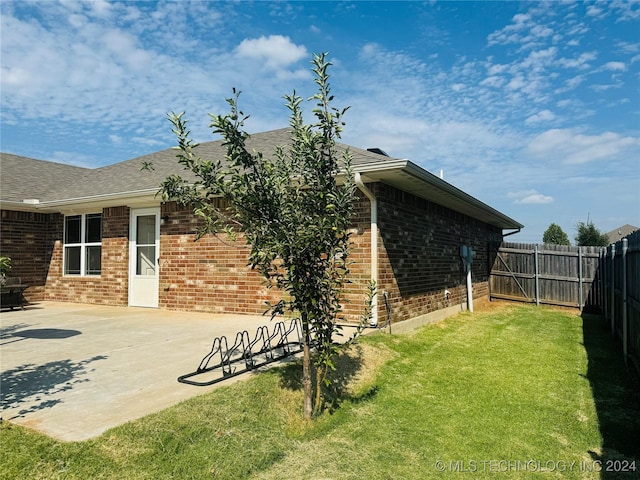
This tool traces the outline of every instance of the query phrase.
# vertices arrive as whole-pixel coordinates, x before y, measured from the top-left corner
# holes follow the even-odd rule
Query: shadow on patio
[[[23,404],[28,407],[21,410],[9,420],[25,416],[26,414],[51,407],[63,401],[57,394],[73,389],[75,384],[90,381],[82,378],[87,370],[87,365],[95,361],[106,359],[106,356],[99,355],[79,362],[68,360],[55,361],[40,365],[30,364],[24,364],[12,369],[4,371],[0,374],[0,383],[2,387],[0,394],[0,411],[16,408]]]

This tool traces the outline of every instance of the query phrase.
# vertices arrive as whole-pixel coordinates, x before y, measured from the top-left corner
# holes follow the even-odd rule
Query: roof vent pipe
[[[389,155],[383,150],[379,148],[375,147],[371,148],[367,148],[367,151],[377,154],[389,157]]]
[[[356,172],[354,178],[356,185],[370,201],[371,233],[371,279],[378,287],[378,256],[377,239],[378,235],[377,228],[377,200],[375,196],[363,183],[360,173]],[[378,325],[378,296],[377,290],[372,300],[372,316],[370,325],[374,327]]]

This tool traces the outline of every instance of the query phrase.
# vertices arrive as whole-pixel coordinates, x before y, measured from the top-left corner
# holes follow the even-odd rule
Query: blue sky
[[[19,155],[90,167],[104,166],[175,145],[165,114],[184,110],[197,141],[212,141],[208,113],[226,113],[233,86],[241,90],[241,109],[252,116],[246,126],[251,133],[287,126],[288,119],[282,96],[295,90],[305,97],[315,93],[309,63],[314,52],[328,51],[334,66],[330,72],[336,106],[350,106],[342,141],[361,148],[378,147],[395,157],[407,158],[436,174],[442,170],[447,181],[524,224],[524,230],[509,240],[540,243],[545,229],[554,221],[573,239],[577,222],[591,220],[603,233],[628,223],[640,227],[640,5],[637,1],[575,2],[209,2],[1,1],[1,150]]]

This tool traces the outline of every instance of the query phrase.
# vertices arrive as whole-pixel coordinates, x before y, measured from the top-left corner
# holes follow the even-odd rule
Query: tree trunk
[[[307,419],[311,419],[313,410],[313,393],[311,373],[311,354],[310,350],[309,327],[307,323],[303,319],[303,378],[304,400],[304,417]]]
[[[316,384],[315,399],[313,407],[313,412],[314,416],[319,414],[321,410],[322,406],[322,383],[323,383],[326,370],[326,366],[318,365],[316,372]]]

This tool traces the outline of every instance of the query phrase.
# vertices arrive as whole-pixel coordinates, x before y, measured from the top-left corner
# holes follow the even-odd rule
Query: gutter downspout
[[[362,181],[360,173],[356,172],[354,176],[354,180],[356,185],[365,196],[369,199],[370,203],[371,231],[371,280],[378,284],[378,243],[377,239],[378,235],[377,220],[377,200],[373,193],[366,187]],[[378,324],[378,295],[377,290],[372,300],[372,316],[370,325],[375,328]]]

